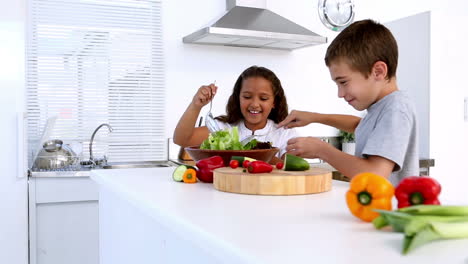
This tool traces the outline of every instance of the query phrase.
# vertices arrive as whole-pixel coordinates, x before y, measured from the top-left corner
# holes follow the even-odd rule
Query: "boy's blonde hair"
[[[386,63],[388,71],[386,79],[395,78],[398,61],[398,48],[397,43],[390,30],[381,24],[371,20],[363,20],[355,22],[343,30],[331,43],[327,50],[325,58],[325,64],[329,67],[331,63],[337,62],[341,60],[349,64],[352,69],[361,73],[367,78],[371,72],[374,64],[378,61]]]

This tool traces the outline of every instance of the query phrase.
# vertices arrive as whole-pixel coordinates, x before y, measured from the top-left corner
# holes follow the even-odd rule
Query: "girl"
[[[288,107],[285,95],[280,81],[272,71],[264,67],[252,66],[247,69],[238,77],[226,107],[226,115],[220,116],[215,118],[219,128],[223,129],[237,126],[239,130],[239,136],[241,140],[251,135],[256,135],[257,141],[272,142],[272,146],[280,148],[277,157],[270,162],[275,164],[285,153],[288,140],[297,136],[296,131],[292,129],[277,128],[277,124],[288,115]],[[209,136],[209,131],[206,126],[194,128],[195,123],[202,107],[206,105],[212,100],[216,93],[218,88],[215,84],[211,84],[199,88],[192,101],[182,116],[178,123],[173,136],[174,143],[184,147],[194,145],[199,145]]]

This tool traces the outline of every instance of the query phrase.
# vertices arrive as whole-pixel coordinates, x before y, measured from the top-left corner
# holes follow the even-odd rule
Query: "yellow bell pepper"
[[[370,173],[362,173],[357,175],[351,180],[349,189],[346,195],[346,199],[348,207],[353,215],[365,221],[369,222],[376,218],[379,214],[372,209],[392,210],[392,197],[394,193],[394,186],[385,178],[376,174]]]

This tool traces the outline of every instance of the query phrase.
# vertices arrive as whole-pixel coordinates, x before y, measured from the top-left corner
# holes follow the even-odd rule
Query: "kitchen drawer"
[[[73,178],[69,177],[59,178],[48,177],[46,178],[29,178],[30,190],[30,195],[34,196],[36,197],[32,197],[36,204],[43,203],[70,202],[83,201],[97,201],[99,196],[97,184],[88,177],[79,177]]]

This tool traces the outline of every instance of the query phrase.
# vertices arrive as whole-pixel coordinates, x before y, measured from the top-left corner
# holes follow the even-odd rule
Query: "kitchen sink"
[[[140,168],[146,168],[165,167],[169,167],[176,166],[178,165],[170,161],[148,161],[140,162],[142,161],[139,162],[122,162],[108,163],[105,165],[101,165],[102,170],[103,169],[119,169]]]
[[[47,170],[43,169],[39,170],[28,170],[28,175],[31,177],[89,177],[92,170],[98,169],[119,169],[142,168],[150,168],[173,167],[183,164],[176,161],[169,160],[167,161],[150,161],[128,162],[112,162],[105,165],[100,165],[92,168],[88,165],[82,164],[78,166],[68,166],[64,168],[51,170]]]

